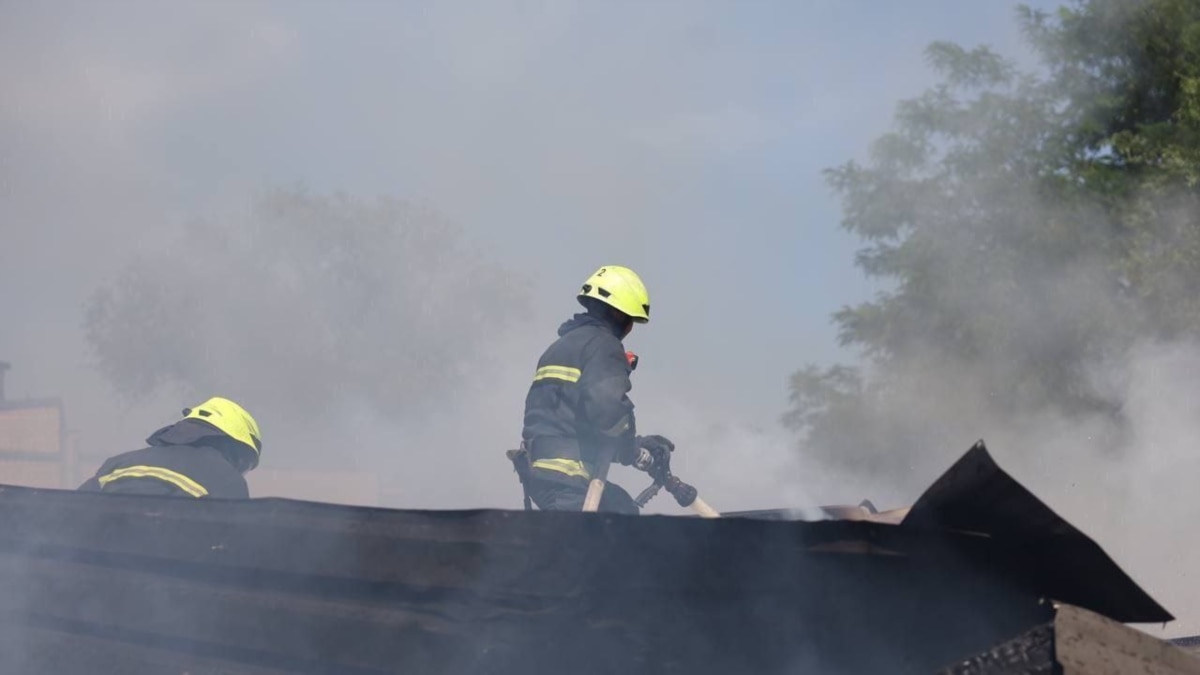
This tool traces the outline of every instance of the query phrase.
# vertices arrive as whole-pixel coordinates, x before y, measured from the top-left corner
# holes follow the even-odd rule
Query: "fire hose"
[[[720,518],[720,514],[699,497],[696,488],[674,476],[670,469],[668,454],[661,463],[656,462],[645,470],[653,479],[652,484],[641,492],[634,502],[642,509],[663,487],[672,495],[681,507],[694,509],[702,518]],[[593,512],[597,510],[604,487],[610,462],[601,457],[597,473],[590,482],[582,510],[586,512]],[[507,450],[506,455],[513,465],[525,490],[524,499],[524,510],[531,510],[532,506],[526,483],[529,479],[530,461],[523,442],[519,450]]]
[[[639,508],[643,507],[664,487],[682,508],[690,507],[702,517],[709,518],[719,518],[720,514],[700,498],[695,487],[681,480],[671,472],[668,459],[661,464],[657,462],[646,471],[653,478],[653,483],[641,492],[635,500]]]

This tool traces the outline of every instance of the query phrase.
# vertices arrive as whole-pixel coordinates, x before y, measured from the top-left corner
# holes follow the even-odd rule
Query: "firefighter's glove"
[[[675,446],[670,440],[660,435],[650,435],[646,436],[636,436],[635,445],[638,449],[638,455],[633,464],[638,470],[647,471],[653,466],[663,467],[669,463],[669,457]]]

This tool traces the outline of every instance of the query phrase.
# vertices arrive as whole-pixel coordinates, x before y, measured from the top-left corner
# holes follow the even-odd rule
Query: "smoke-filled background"
[[[1180,620],[1166,634],[1200,633],[1200,549],[1189,535],[1200,514],[1194,482],[1200,426],[1196,193],[1200,78],[1200,17],[1186,0],[1084,2],[1064,18],[1041,20],[1006,3],[914,3],[250,3],[4,3],[0,17],[0,358],[12,362],[8,396],[62,396],[82,450],[103,455],[132,449],[186,405],[216,393],[243,402],[264,428],[263,472],[283,468],[374,474],[384,506],[428,508],[520,507],[520,488],[502,452],[518,442],[523,398],[536,358],[577,306],[572,294],[597,265],[628,264],[644,276],[653,297],[653,320],[626,341],[642,358],[632,391],[641,430],[677,441],[676,471],[723,511],[855,502],[867,496],[882,508],[906,505],[979,437],[1003,466],[1101,545]],[[614,479],[636,491],[645,478],[621,469]],[[322,499],[317,483],[287,496]],[[649,511],[679,512],[663,495]]]

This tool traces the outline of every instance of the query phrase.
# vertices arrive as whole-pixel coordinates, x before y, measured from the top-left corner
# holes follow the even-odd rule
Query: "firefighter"
[[[149,447],[120,454],[108,459],[95,474],[77,489],[83,491],[128,494],[202,498],[245,499],[250,495],[244,474],[258,466],[262,445],[258,425],[250,414],[233,400],[214,396],[197,406],[182,410],[183,419],[153,433],[147,440]]]
[[[558,339],[542,353],[526,398],[522,439],[529,463],[522,476],[527,502],[531,499],[542,510],[581,511],[597,458],[607,454],[615,462],[647,471],[657,462],[665,462],[675,446],[663,436],[636,436],[634,406],[627,395],[631,388],[630,374],[636,362],[622,344],[635,324],[649,322],[650,300],[643,282],[633,270],[618,265],[602,266],[584,282],[576,298],[586,311],[575,315],[558,328]],[[607,480],[598,510],[636,515],[640,511],[628,492]]]

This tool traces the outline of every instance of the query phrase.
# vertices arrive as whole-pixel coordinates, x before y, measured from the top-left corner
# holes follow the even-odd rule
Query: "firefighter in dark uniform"
[[[246,410],[228,398],[214,397],[195,407],[183,410],[184,419],[153,433],[147,440],[149,447],[124,453],[108,459],[93,476],[80,486],[78,490],[108,493],[220,499],[248,499],[249,493],[244,474],[258,466],[262,444],[258,425]]]
[[[662,436],[637,436],[633,405],[628,396],[632,366],[622,342],[636,324],[649,322],[650,299],[642,280],[628,267],[603,266],[585,281],[576,297],[587,312],[576,314],[558,328],[558,339],[542,354],[526,399],[522,437],[529,464],[522,479],[527,495],[541,510],[581,510],[596,461],[603,453],[617,463],[646,471],[657,461],[665,461],[675,445]],[[598,507],[600,511],[637,514],[640,510],[627,491],[607,481]]]

